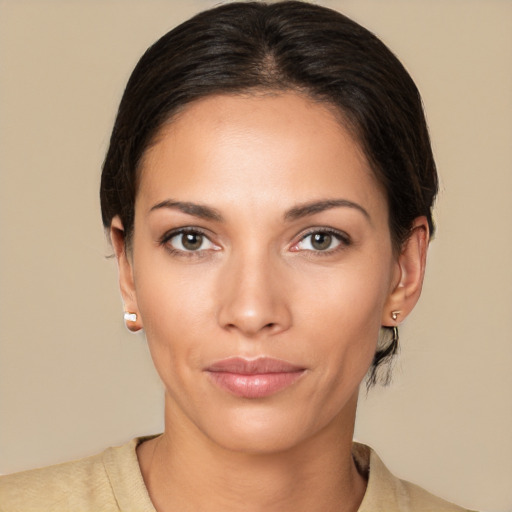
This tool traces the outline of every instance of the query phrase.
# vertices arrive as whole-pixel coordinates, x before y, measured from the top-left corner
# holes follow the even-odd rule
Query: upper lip
[[[241,357],[232,357],[221,360],[215,362],[206,368],[207,371],[214,372],[221,372],[250,375],[257,374],[280,373],[287,373],[303,371],[304,368],[290,363],[283,360],[266,357],[259,357],[255,359],[248,359]]]

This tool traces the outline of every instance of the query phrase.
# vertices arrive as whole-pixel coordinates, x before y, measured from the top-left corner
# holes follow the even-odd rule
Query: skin
[[[367,484],[356,469],[350,454],[359,386],[372,362],[381,325],[393,326],[405,318],[420,296],[429,229],[423,216],[415,220],[411,237],[398,255],[392,251],[386,198],[357,142],[328,108],[294,92],[273,95],[213,96],[194,102],[164,128],[144,157],[136,200],[134,233],[130,251],[126,250],[122,223],[116,216],[111,225],[111,236],[119,264],[121,288],[126,311],[135,312],[138,320],[128,325],[133,330],[144,328],[152,356],[166,391],[164,435],[139,446],[138,455],[142,473],[156,510],[280,510],[357,511]],[[306,369],[296,382],[273,395],[257,399],[238,397],[217,386],[206,370],[213,362],[233,356],[252,358],[265,356],[283,360]],[[187,250],[182,235],[173,231],[186,227],[201,231],[198,250]],[[325,249],[312,244],[311,231],[320,235],[333,231]],[[209,207],[210,217],[188,203]],[[392,320],[391,311],[401,311],[398,320]],[[304,209],[304,205],[319,203],[316,208]]]

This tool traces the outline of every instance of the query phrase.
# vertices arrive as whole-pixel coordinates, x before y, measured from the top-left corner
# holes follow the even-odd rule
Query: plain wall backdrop
[[[163,395],[142,335],[130,335],[124,327],[115,260],[105,258],[111,252],[101,228],[98,194],[100,170],[120,96],[131,70],[146,47],[180,21],[219,2],[207,0],[0,0],[0,344],[0,474],[89,455],[138,435],[161,431],[163,424]],[[422,92],[442,183],[436,210],[438,233],[431,246],[423,298],[401,330],[402,349],[391,387],[375,389],[361,398],[355,437],[373,446],[397,476],[407,478],[448,499],[473,508],[493,512],[512,511],[512,5],[509,0],[327,0],[322,3],[348,14],[381,37],[406,65]]]

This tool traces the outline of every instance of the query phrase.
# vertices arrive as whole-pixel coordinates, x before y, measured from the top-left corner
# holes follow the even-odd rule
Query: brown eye
[[[331,234],[327,233],[314,233],[311,237],[311,244],[314,249],[321,251],[329,249],[332,243],[333,238]]]
[[[340,233],[329,230],[322,230],[320,229],[316,231],[312,231],[301,239],[292,249],[294,251],[305,251],[321,253],[322,252],[329,253],[347,246],[350,245],[350,240],[347,235],[341,232]]]
[[[183,247],[187,250],[192,251],[198,250],[201,246],[203,242],[203,235],[196,233],[184,233],[180,236],[182,236],[182,243]]]
[[[164,239],[163,242],[174,250],[185,253],[199,252],[207,250],[218,250],[218,246],[212,243],[206,235],[198,231],[190,230],[178,231]]]

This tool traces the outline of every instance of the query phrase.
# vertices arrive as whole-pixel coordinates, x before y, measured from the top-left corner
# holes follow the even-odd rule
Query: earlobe
[[[383,313],[382,325],[392,327],[398,325],[412,311],[420,296],[424,277],[429,236],[429,232],[428,223],[426,217],[422,216],[415,219],[413,223],[410,236],[404,244],[401,252],[398,258],[397,264],[399,268],[399,278],[389,296],[385,307]]]
[[[112,219],[110,230],[110,237],[118,264],[120,289],[124,304],[124,318],[127,328],[133,332],[137,332],[143,328],[137,304],[133,275],[133,270],[126,244],[125,231],[121,219],[117,216]]]

